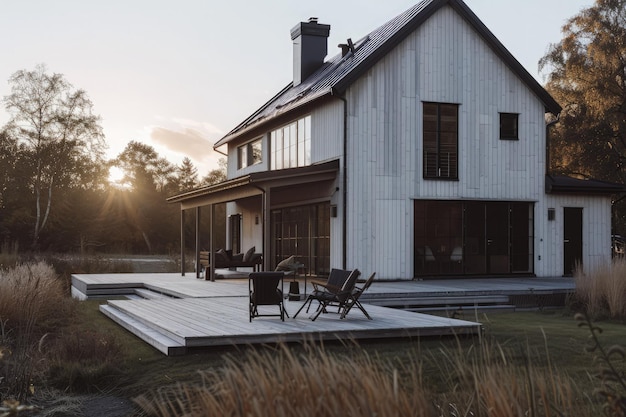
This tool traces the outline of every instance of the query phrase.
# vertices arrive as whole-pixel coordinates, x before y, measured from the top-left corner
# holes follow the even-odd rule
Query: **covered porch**
[[[169,198],[168,203],[179,203],[181,211],[181,274],[185,275],[186,234],[185,229],[187,212],[193,210],[195,217],[195,273],[197,278],[202,278],[201,252],[207,254],[205,278],[214,282],[216,276],[216,250],[225,249],[233,253],[245,253],[253,248],[262,256],[261,270],[273,270],[280,260],[295,254],[305,266],[304,274],[323,275],[330,270],[330,217],[337,215],[331,202],[338,188],[339,159],[309,166],[273,171],[262,171],[231,179],[217,184],[186,192]],[[216,206],[226,204],[226,223],[219,226],[216,220]],[[219,247],[216,238],[218,232],[226,236],[222,240],[224,247]],[[202,219],[208,214],[208,222]]]

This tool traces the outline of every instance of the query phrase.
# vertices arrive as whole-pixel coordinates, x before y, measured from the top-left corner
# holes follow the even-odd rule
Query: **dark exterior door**
[[[487,273],[492,274],[505,274],[510,272],[509,257],[509,205],[506,203],[489,203],[485,205],[486,211],[486,239],[487,265]]]
[[[564,238],[563,243],[564,262],[563,269],[564,276],[571,276],[577,264],[582,262],[582,253],[583,241],[582,228],[583,222],[582,218],[583,210],[582,208],[578,208],[564,207],[564,230],[563,234]]]

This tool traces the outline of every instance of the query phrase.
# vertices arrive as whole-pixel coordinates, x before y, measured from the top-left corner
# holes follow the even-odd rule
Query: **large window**
[[[298,167],[307,166],[311,164],[311,116],[307,116],[271,132],[270,136],[271,146],[271,154],[270,169],[275,170]]]
[[[414,207],[415,276],[484,275],[528,274],[533,272],[533,252],[534,208],[532,203],[521,202],[451,201],[429,201],[415,200]]]
[[[262,137],[238,147],[238,169],[244,168],[248,166],[254,165],[262,162]]]
[[[425,179],[458,179],[458,104],[431,103],[425,102],[423,105],[423,175]]]

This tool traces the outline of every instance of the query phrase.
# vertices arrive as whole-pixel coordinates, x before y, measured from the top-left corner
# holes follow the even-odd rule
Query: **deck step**
[[[142,288],[136,288],[134,291],[135,295],[145,299],[166,299],[173,298],[169,296],[160,292],[155,291],[150,289]]]
[[[169,356],[184,355],[186,352],[186,347],[182,344],[171,339],[154,329],[126,314],[113,306],[104,304],[100,306],[100,311],[108,317],[161,352]]]
[[[417,297],[393,297],[373,299],[366,299],[367,304],[379,305],[388,307],[415,306],[467,306],[509,303],[509,297],[501,295],[494,295],[492,296],[447,296]]]

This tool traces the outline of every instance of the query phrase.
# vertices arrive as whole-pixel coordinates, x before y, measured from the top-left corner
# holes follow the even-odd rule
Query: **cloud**
[[[178,131],[159,126],[151,126],[150,138],[156,143],[174,152],[186,155],[198,159],[202,159],[210,153],[214,152],[212,148],[213,143],[209,140],[199,131],[194,129],[188,128]]]
[[[148,126],[146,129],[148,132],[150,140],[156,147],[164,149],[167,154],[176,154],[182,157],[188,157],[198,165],[200,169],[210,167],[211,169],[217,167],[217,161],[225,156],[213,150],[213,144],[222,136],[222,132],[214,126],[208,123],[184,119],[177,119],[162,123],[173,126]]]

